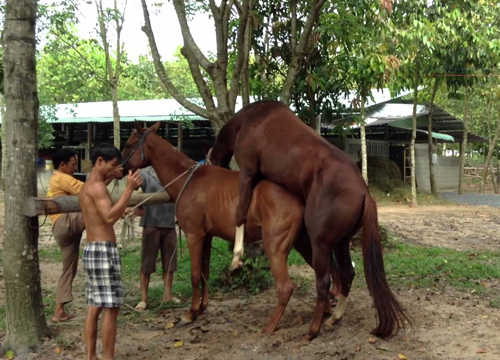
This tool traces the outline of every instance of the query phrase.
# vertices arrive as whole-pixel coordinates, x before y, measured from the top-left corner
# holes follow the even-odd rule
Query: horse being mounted
[[[385,274],[377,216],[377,207],[355,163],[342,151],[329,143],[299,119],[293,112],[279,101],[263,101],[250,104],[243,108],[221,129],[211,153],[210,160],[212,164],[227,167],[233,153],[240,169],[239,202],[236,217],[237,233],[234,264],[240,261],[245,223],[248,227],[248,210],[251,203],[253,190],[262,177],[284,186],[305,201],[305,223],[313,248],[313,267],[316,275],[317,303],[314,316],[305,339],[313,339],[319,332],[328,297],[330,258],[333,250],[339,267],[342,293],[333,315],[324,325],[331,326],[343,316],[347,297],[355,274],[350,257],[349,241],[363,226],[363,256],[366,281],[378,313],[378,325],[372,332],[383,339],[400,329],[409,318],[389,288]]]
[[[208,289],[209,267],[212,237],[216,236],[234,242],[236,224],[235,217],[238,200],[238,173],[210,165],[195,167],[196,163],[177,150],[169,142],[156,135],[160,122],[148,129],[143,128],[136,123],[136,129],[127,141],[123,151],[124,167],[127,171],[152,165],[163,185],[171,184],[165,189],[176,204],[176,214],[179,225],[186,235],[191,259],[191,277],[193,289],[192,306],[182,319],[187,322],[191,322],[208,307]],[[304,206],[302,201],[285,188],[269,181],[261,181],[253,191],[253,199],[249,205],[245,235],[245,241],[252,242],[263,240],[265,251],[269,258],[272,272],[278,286],[278,305],[272,317],[263,329],[264,333],[274,331],[279,322],[294,289],[288,273],[287,260],[291,248],[295,247],[308,263],[312,265],[312,253],[311,244],[303,227]],[[199,289],[200,281],[203,287],[201,303]]]

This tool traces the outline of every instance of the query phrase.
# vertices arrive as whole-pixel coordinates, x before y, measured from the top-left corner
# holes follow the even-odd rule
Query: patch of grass
[[[214,238],[212,242],[212,252],[210,266],[209,288],[212,298],[224,294],[237,292],[241,294],[255,294],[272,285],[272,276],[267,264],[267,258],[261,258],[254,261],[246,259],[243,271],[235,277],[230,276],[229,269],[233,253],[228,250],[228,242],[220,239]],[[178,251],[178,269],[175,273],[172,291],[175,297],[188,298],[192,295],[191,278],[191,262],[185,239],[184,238]],[[126,289],[132,289],[137,288],[140,281],[141,246],[129,246],[121,252],[122,268],[122,274]],[[156,273],[151,275],[150,285],[148,295],[151,309],[157,307],[162,303],[163,295],[163,285],[161,263],[158,262]],[[139,301],[140,293],[134,290],[126,293],[133,294],[134,300]]]
[[[39,257],[40,261],[53,262],[62,262],[62,255],[59,246],[50,246],[52,247],[43,248],[39,249]]]
[[[301,255],[294,249],[292,249],[289,255],[288,260],[288,265],[307,265],[307,264]]]
[[[489,289],[484,285],[487,281],[500,279],[500,252],[488,251],[472,253],[445,248],[416,246],[396,241],[392,241],[390,246],[386,247],[384,253],[384,260],[388,281],[393,286],[417,287],[422,288],[444,288],[448,286],[460,291],[473,292],[480,294],[488,293]],[[355,286],[365,286],[365,282],[362,267],[361,249],[357,248],[353,253],[353,259],[358,265]]]
[[[0,332],[5,333],[6,329],[6,321],[5,317],[6,315],[5,310],[5,306],[1,306],[3,307],[0,307]]]
[[[404,184],[398,187],[394,187],[389,193],[388,197],[387,192],[383,191],[379,188],[371,185],[369,187],[372,197],[376,200],[377,204],[382,205],[393,204],[407,205],[411,204],[411,189],[409,185]],[[452,201],[439,196],[437,197],[427,193],[417,192],[417,200],[420,205],[449,205],[456,204]]]

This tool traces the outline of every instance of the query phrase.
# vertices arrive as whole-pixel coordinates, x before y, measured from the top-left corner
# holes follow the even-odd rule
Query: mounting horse
[[[235,217],[238,200],[238,173],[214,166],[206,165],[195,167],[196,163],[177,150],[169,142],[156,135],[160,122],[148,129],[142,128],[136,121],[136,129],[127,141],[122,154],[126,171],[152,165],[163,185],[171,184],[165,189],[176,204],[176,215],[180,226],[186,235],[191,259],[191,278],[193,289],[192,306],[182,319],[187,322],[191,322],[208,307],[208,289],[209,267],[212,237],[220,237],[229,241],[234,241],[236,224]],[[304,208],[303,201],[283,187],[269,181],[262,181],[255,188],[253,198],[249,207],[245,237],[246,242],[263,241],[266,253],[269,258],[272,273],[277,283],[279,300],[275,312],[262,331],[266,333],[274,331],[280,320],[294,289],[288,273],[287,260],[291,248],[295,247],[308,263],[312,266],[312,248],[303,224]],[[201,303],[199,289],[201,281],[203,289]],[[325,313],[329,314],[330,309],[325,308]]]
[[[313,319],[305,339],[311,340],[319,333],[329,288],[330,256],[333,250],[340,271],[341,295],[333,315],[326,321],[325,326],[330,327],[344,315],[346,302],[355,273],[352,265],[349,248],[350,239],[363,227],[363,258],[366,281],[378,314],[378,324],[372,333],[384,338],[398,331],[410,319],[389,288],[385,274],[377,216],[377,207],[356,165],[346,153],[332,145],[304,123],[283,103],[276,101],[260,101],[245,106],[221,129],[211,153],[210,160],[212,164],[227,167],[234,153],[240,170],[239,201],[236,217],[237,233],[235,250],[241,240],[238,236],[248,224],[248,209],[253,200],[253,191],[262,177],[284,186],[305,201],[305,223],[313,248],[313,266],[316,277],[317,303]]]

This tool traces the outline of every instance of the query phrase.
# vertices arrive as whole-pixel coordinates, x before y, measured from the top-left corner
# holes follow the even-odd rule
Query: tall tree
[[[401,58],[401,66],[397,76],[393,81],[392,85],[396,91],[403,89],[412,89],[413,93],[413,109],[412,132],[410,147],[411,179],[412,206],[418,205],[416,184],[415,149],[417,122],[418,91],[428,73],[432,70],[435,63],[434,51],[436,35],[435,24],[431,22],[428,12],[428,3],[424,0],[419,0],[402,4],[393,13],[394,20],[391,24],[394,31],[394,42],[393,49]]]
[[[215,24],[217,50],[213,60],[203,54],[191,33],[188,20],[196,4],[188,1],[174,0],[173,4],[181,27],[184,43],[181,53],[188,61],[193,79],[204,102],[204,107],[195,104],[180,93],[177,87],[173,85],[170,72],[163,66],[151,25],[148,7],[145,0],[142,0],[145,23],[143,30],[147,35],[158,75],[164,86],[180,104],[196,114],[211,120],[212,127],[216,133],[230,118],[234,114],[237,97],[245,80],[242,75],[249,59],[249,36],[256,36],[253,31],[247,31],[250,16],[254,16],[254,2],[249,0],[235,1],[222,0],[220,5],[210,0],[208,6],[202,5],[196,10],[209,12]],[[299,1],[285,4],[286,8],[290,10],[288,19],[294,24],[292,28],[296,30],[290,34],[292,47],[292,56],[281,83],[281,100],[288,105],[295,79],[301,63],[304,59],[303,55],[322,7],[326,0]],[[283,4],[275,0],[271,0],[278,5]],[[298,13],[303,8],[303,13]],[[297,26],[303,22],[303,26]],[[216,104],[214,98],[218,99]]]
[[[25,217],[22,212],[24,201],[31,196],[36,196],[37,188],[36,163],[37,151],[38,107],[36,76],[36,45],[35,28],[37,9],[37,0],[7,0],[5,28],[3,34],[4,66],[7,70],[4,75],[6,111],[4,125],[6,169],[9,175],[6,179],[4,251],[4,272],[7,334],[5,340],[5,347],[21,352],[36,345],[47,332],[42,299],[38,252],[38,220]]]
[[[114,130],[114,143],[115,147],[120,148],[120,117],[118,105],[119,80],[122,68],[122,59],[124,51],[124,44],[121,38],[127,4],[127,0],[124,0],[123,10],[118,10],[118,1],[114,0],[113,4],[113,8],[104,8],[101,0],[94,0],[97,11],[99,28],[98,32],[101,40],[105,55],[107,73],[107,78],[111,91],[113,108]],[[111,24],[114,24],[114,29],[116,33],[115,55],[116,61],[114,65],[112,61],[110,39],[111,32],[109,30]]]

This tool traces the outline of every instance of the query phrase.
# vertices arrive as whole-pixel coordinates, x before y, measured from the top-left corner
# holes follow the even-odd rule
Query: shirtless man
[[[87,232],[87,243],[82,260],[86,276],[86,286],[87,302],[89,306],[85,326],[85,338],[87,350],[87,360],[97,360],[96,348],[98,323],[99,314],[103,311],[104,315],[102,327],[103,351],[103,360],[114,360],[114,355],[117,326],[117,318],[120,308],[123,304],[123,289],[121,275],[121,263],[116,244],[116,237],[113,226],[123,215],[133,191],[141,185],[142,179],[138,171],[129,174],[124,192],[118,201],[113,206],[111,198],[106,186],[107,180],[114,178],[121,161],[121,152],[113,146],[108,144],[99,144],[94,149],[92,157],[93,170],[78,195]]]

